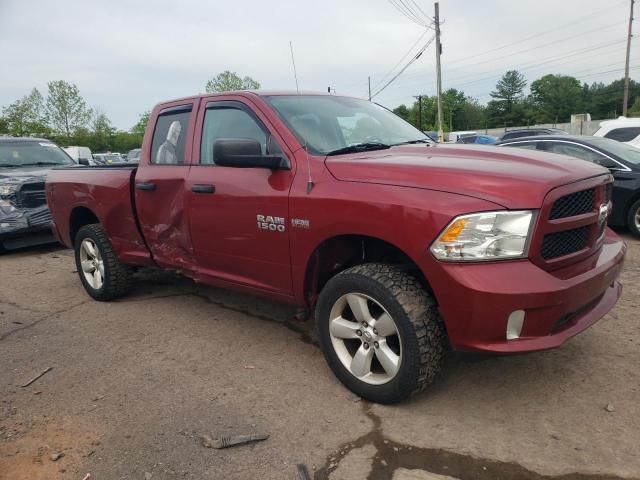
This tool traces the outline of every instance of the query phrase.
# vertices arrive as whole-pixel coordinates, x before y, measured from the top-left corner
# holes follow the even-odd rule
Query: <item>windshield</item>
[[[16,167],[46,165],[68,165],[73,163],[70,157],[61,149],[56,145],[50,142],[36,142],[38,141],[30,142],[3,142],[0,142],[0,168],[5,167]]]
[[[590,140],[593,145],[611,153],[625,161],[635,165],[640,165],[640,149],[631,145],[606,138],[594,137]]]
[[[326,154],[355,145],[366,144],[394,145],[418,141],[432,142],[426,135],[383,107],[368,101],[346,97],[323,95],[306,95],[292,96],[271,96],[265,97],[267,101],[293,132],[301,143],[307,147],[312,154]]]

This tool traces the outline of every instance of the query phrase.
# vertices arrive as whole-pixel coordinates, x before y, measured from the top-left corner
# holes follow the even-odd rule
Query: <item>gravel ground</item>
[[[150,271],[139,273],[134,293],[118,302],[100,303],[90,300],[80,285],[70,251],[47,247],[11,253],[0,258],[0,480],[83,479],[89,472],[92,479],[294,479],[304,469],[315,479],[559,479],[570,480],[640,478],[640,329],[636,310],[639,305],[640,243],[623,233],[630,249],[622,278],[625,293],[612,314],[558,350],[525,356],[475,359],[452,354],[442,378],[428,391],[392,408],[362,402],[335,381],[314,341],[309,322],[297,322],[290,307],[195,284],[168,274]],[[266,441],[220,450],[203,447],[202,435],[216,437],[240,434],[269,434]],[[50,367],[49,371],[26,388],[21,386]]]

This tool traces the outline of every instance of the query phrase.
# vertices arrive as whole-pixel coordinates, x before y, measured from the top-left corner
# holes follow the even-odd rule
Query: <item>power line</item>
[[[404,67],[393,77],[381,88],[370,97],[373,98],[383,91],[388,86],[404,72],[411,64],[417,60],[433,41],[436,37],[434,35]]]
[[[393,6],[409,20],[425,28],[433,28],[431,20],[413,0],[387,0]]]
[[[505,54],[499,57],[495,57],[478,62],[448,69],[449,71],[467,68],[499,60],[535,50],[557,44],[557,43],[580,37],[584,37],[585,34],[590,34],[615,27],[620,26],[620,21],[600,28],[584,32],[559,39],[539,45],[511,53]]]
[[[568,58],[581,56],[597,50],[601,50],[621,43],[627,40],[612,42],[607,42],[603,44],[598,44],[588,48],[577,50],[539,62],[527,63],[517,66],[505,67],[499,70],[492,70],[474,74],[464,75],[460,77],[455,77],[447,81],[449,88],[457,88],[472,85],[497,78],[504,74],[505,68],[526,71],[542,66],[565,60]],[[459,82],[468,78],[473,80]],[[487,76],[477,77],[484,74],[490,74]],[[406,82],[402,87],[406,88]],[[408,83],[415,83],[414,80]],[[599,66],[596,68],[601,68],[604,66]]]
[[[396,69],[408,56],[414,49],[419,42],[424,39],[429,30],[425,30],[416,41],[397,63],[373,86],[374,90],[382,83],[386,80],[387,77],[393,73]]]
[[[597,18],[595,15],[601,12],[606,11],[610,12],[619,4],[627,2],[623,0],[614,4],[610,4],[606,7],[595,11],[566,23],[553,28],[527,37],[517,41],[513,42],[488,50],[450,61],[449,64],[454,64],[464,60],[476,58],[480,56],[507,48],[547,34],[561,29],[568,26],[572,26],[579,23]]]

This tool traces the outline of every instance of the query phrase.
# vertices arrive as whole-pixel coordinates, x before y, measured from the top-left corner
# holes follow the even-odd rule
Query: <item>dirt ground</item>
[[[430,390],[398,406],[377,406],[357,399],[334,379],[314,341],[309,322],[296,322],[289,307],[194,284],[165,273],[140,273],[134,293],[118,302],[100,303],[90,300],[81,287],[70,251],[48,246],[0,256],[0,480],[84,479],[89,472],[92,479],[284,479],[303,478],[328,479],[559,479],[570,480],[640,478],[640,323],[637,310],[640,305],[640,243],[623,233],[630,249],[622,276],[624,295],[611,314],[558,350],[516,357],[471,358],[452,354],[442,377]],[[267,441],[220,450],[205,448],[201,437],[268,433]],[[51,370],[27,387],[21,386],[51,366]]]

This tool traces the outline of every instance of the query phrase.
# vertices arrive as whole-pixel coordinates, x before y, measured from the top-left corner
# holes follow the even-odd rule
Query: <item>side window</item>
[[[274,139],[270,137],[250,114],[244,110],[238,108],[228,107],[215,107],[207,109],[204,120],[201,147],[201,154],[200,163],[212,165],[216,164],[213,154],[213,147],[216,140],[224,138],[241,138],[257,140],[260,143],[262,154],[272,154],[281,153],[280,147],[277,144]]]
[[[518,138],[533,135],[529,132],[515,132],[511,133],[507,133],[503,135],[502,139],[514,139]]]
[[[547,151],[570,156],[584,160],[609,168],[616,165],[610,159],[594,151],[581,146],[567,143],[557,143],[549,142],[547,145]]]
[[[170,108],[166,112],[159,115],[155,128],[152,141],[151,158],[151,163],[156,164],[175,165],[184,164],[184,155],[187,129],[189,120],[191,113],[191,106],[186,107]]]
[[[506,144],[505,145],[505,146],[514,147],[523,149],[536,150],[537,148],[537,143],[535,142],[518,142],[520,143]]]
[[[633,140],[640,135],[640,127],[626,127],[624,128],[617,128],[610,131],[603,136],[620,142],[628,142]]]

